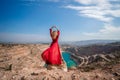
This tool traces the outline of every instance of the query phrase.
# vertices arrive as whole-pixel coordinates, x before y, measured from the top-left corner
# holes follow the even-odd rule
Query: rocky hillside
[[[78,65],[77,67],[82,71],[89,71],[99,69],[112,69],[110,68],[116,65],[120,64],[120,42],[114,42],[116,43],[111,43],[103,45],[102,43],[102,45],[98,44],[100,45],[94,44],[96,45],[91,45],[82,47],[78,46],[69,46],[71,45],[64,46],[62,47],[64,51],[69,52],[71,55],[71,59],[73,59]],[[117,71],[115,72],[118,72],[119,74],[120,72],[119,72],[120,70],[119,70]],[[120,79],[120,75],[119,78],[118,80]]]
[[[91,45],[82,47],[76,46],[63,46],[64,51],[66,51],[70,53],[71,53],[72,60],[73,58],[79,66],[86,65],[97,62],[107,62],[116,61],[114,60],[119,61],[120,57],[120,43],[118,42],[116,43],[112,43],[104,45]]]
[[[0,44],[0,80],[120,80],[120,62],[119,60],[115,63],[114,61],[114,64],[109,62],[108,64],[103,64],[107,66],[101,66],[97,64],[91,62],[91,65],[87,66],[80,67],[68,69],[68,71],[67,72],[63,70],[64,68],[65,67],[61,66],[63,68],[56,67],[49,70],[46,68],[44,66],[45,63],[44,62],[41,58],[41,54],[44,50],[48,48],[50,46],[47,44]],[[74,58],[75,56],[78,61],[80,60],[80,56],[76,55],[76,51],[74,56],[74,53],[73,56]],[[85,59],[85,55],[84,57],[82,55],[82,59],[83,58]],[[116,55],[113,56],[117,58],[115,59],[118,59],[116,56]],[[94,65],[97,65],[99,66],[95,67],[97,66]],[[86,56],[87,58],[89,57],[87,56]],[[82,62],[83,61],[79,62],[82,63]],[[62,50],[64,51],[63,48]],[[107,56],[106,58],[108,59]],[[86,63],[86,60],[85,61]]]

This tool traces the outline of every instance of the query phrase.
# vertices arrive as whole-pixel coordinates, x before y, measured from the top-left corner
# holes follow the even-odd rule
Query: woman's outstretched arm
[[[52,26],[50,29],[50,36],[52,36],[52,29],[55,28],[56,29],[58,33],[58,38],[60,34],[60,31],[59,30],[56,26]]]

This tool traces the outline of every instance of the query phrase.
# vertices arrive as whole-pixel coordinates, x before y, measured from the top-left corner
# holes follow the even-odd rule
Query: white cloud
[[[55,2],[59,2],[61,0],[49,0],[47,1]]]
[[[90,4],[93,2],[90,0],[74,0],[77,2],[83,4],[87,4],[85,5]]]
[[[109,0],[73,0],[76,2],[81,3],[79,4],[90,5],[95,4],[96,5],[107,6],[105,5],[110,6],[111,4],[110,5]]]
[[[111,25],[108,25],[104,26],[104,28],[99,30],[98,32],[93,32],[95,33],[91,32],[93,33],[89,33],[87,32],[88,33],[83,33],[83,35],[92,39],[120,39],[120,34],[119,36],[120,32],[120,27],[116,27]]]
[[[49,42],[50,38],[49,36],[48,36],[36,34],[21,34],[7,33],[0,33],[0,39],[1,37],[0,41],[7,42],[41,42],[42,41],[43,42],[48,40]]]
[[[64,8],[66,8],[78,11],[78,15],[81,16],[91,18],[96,19],[98,20],[106,23],[106,25],[101,29],[97,32],[86,32],[81,35],[81,39],[85,40],[90,39],[119,39],[120,41],[120,26],[118,27],[111,25],[107,25],[111,22],[114,23],[112,22],[116,17],[120,17],[120,3],[119,5],[120,1],[118,0],[73,0],[76,2],[80,4],[81,5],[77,5],[77,6],[72,4],[70,5],[64,6]],[[113,2],[115,3],[112,3]]]
[[[83,5],[84,6],[78,5],[80,6],[73,5],[69,5],[65,6],[65,8],[72,9],[78,11],[79,16],[82,16],[96,19],[100,21],[106,22],[110,22],[116,17],[120,17],[120,4],[118,3],[116,3],[112,4],[111,1],[114,1],[114,3],[116,1],[118,0],[115,0],[115,1],[114,0],[74,0],[74,1]]]
[[[67,4],[65,3],[69,3],[73,1],[74,0],[47,0],[45,1],[56,2],[61,2]]]

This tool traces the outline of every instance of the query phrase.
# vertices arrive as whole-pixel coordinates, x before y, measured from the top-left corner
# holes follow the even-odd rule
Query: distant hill
[[[77,41],[71,42],[73,41],[69,42],[71,41],[65,42],[61,42],[62,45],[66,45],[77,46],[83,46],[97,44],[105,44],[117,42],[120,42],[120,40],[85,40],[83,41]]]
[[[71,57],[74,61],[75,59],[75,61],[79,66],[84,65],[90,64],[92,63],[96,63],[96,62],[98,63],[102,61],[103,63],[107,62],[111,62],[112,61],[116,63],[116,62],[120,60],[120,42],[114,42],[112,43],[107,43],[103,45],[104,44],[96,44],[85,46],[67,46],[69,45],[65,46],[62,46],[63,50],[70,53],[71,55]]]
[[[99,45],[97,44],[85,46],[70,46],[64,50],[66,51],[74,53],[77,53],[79,55],[88,55],[99,54],[103,53],[101,54],[108,54],[112,52],[119,51],[120,51],[120,42],[117,42],[113,43],[109,43],[104,45],[100,45],[99,43]]]

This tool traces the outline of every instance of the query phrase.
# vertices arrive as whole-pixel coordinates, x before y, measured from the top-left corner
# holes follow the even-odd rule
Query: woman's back
[[[57,31],[53,31],[51,34],[52,41],[53,40],[55,40],[57,38],[58,34],[58,32]]]

